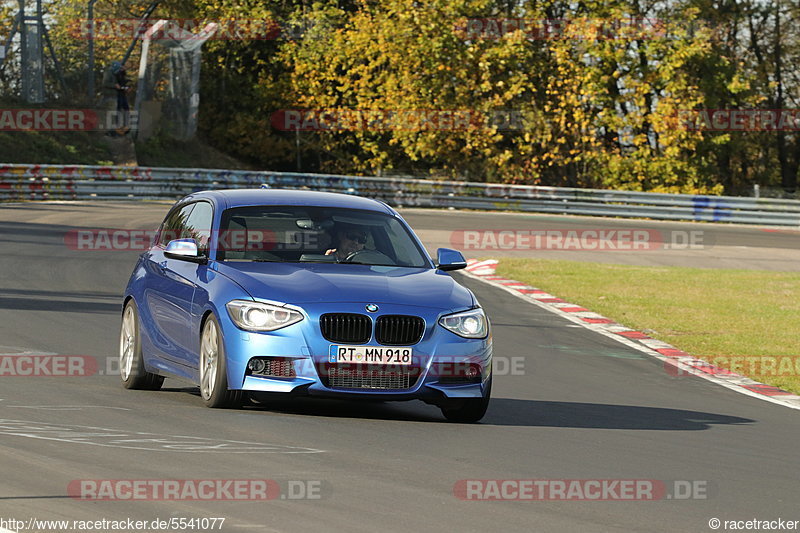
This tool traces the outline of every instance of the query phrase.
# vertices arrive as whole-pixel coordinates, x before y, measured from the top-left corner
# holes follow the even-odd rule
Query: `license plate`
[[[412,349],[399,347],[350,346],[344,345],[331,345],[329,353],[329,363],[379,364],[411,365],[412,361]]]

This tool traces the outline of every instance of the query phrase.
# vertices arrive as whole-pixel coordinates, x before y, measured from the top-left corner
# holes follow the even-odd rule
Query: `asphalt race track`
[[[675,377],[638,352],[481,283],[455,274],[474,291],[492,319],[497,367],[492,400],[487,417],[478,425],[445,424],[438,409],[420,402],[371,404],[316,400],[283,401],[231,411],[204,408],[196,388],[168,379],[160,392],[124,391],[115,375],[121,296],[138,251],[77,251],[65,245],[65,233],[74,228],[156,228],[166,210],[166,204],[69,205],[39,204],[0,207],[0,351],[4,354],[36,353],[89,356],[98,362],[100,372],[86,377],[0,377],[0,519],[137,520],[224,517],[223,531],[636,531],[712,531],[708,520],[800,520],[797,441],[800,436],[800,412],[752,398],[692,377]],[[84,480],[203,480],[268,479],[277,481],[287,497],[289,485],[314,489],[318,498],[280,498],[269,501],[80,501],[70,497],[70,482]],[[459,481],[490,479],[587,480],[657,480],[669,487],[702,487],[684,499],[676,492],[657,501],[463,501],[453,492]],[[727,266],[745,252],[768,268],[782,269],[797,257],[797,232],[701,225],[716,242],[703,266]],[[413,210],[406,216],[430,247],[447,244],[446,229],[518,227],[520,219],[464,213],[429,213]],[[643,225],[633,221],[525,217],[525,224],[541,227]],[[635,261],[657,264],[685,264],[689,255],[663,253]]]

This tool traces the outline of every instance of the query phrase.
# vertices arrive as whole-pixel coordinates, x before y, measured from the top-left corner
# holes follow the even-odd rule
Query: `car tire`
[[[224,346],[218,322],[212,313],[205,321],[201,332],[200,353],[200,390],[201,396],[206,406],[212,408],[237,408],[241,406],[245,391],[228,389],[226,362]]]
[[[484,394],[481,398],[471,398],[465,400],[455,407],[445,406],[441,407],[442,414],[449,422],[466,423],[474,423],[480,421],[484,416],[487,410],[490,400],[492,383],[492,379],[490,376]]]
[[[128,389],[159,390],[164,382],[164,377],[146,371],[144,366],[138,309],[132,298],[125,306],[123,312],[119,346],[119,356],[120,374],[124,387]]]

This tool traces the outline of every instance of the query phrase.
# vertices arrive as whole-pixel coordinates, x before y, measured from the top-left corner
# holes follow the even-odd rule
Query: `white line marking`
[[[107,406],[62,406],[58,405],[48,406],[47,405],[37,406],[9,405],[7,406],[11,408],[20,408],[35,409],[55,411],[75,411],[82,410],[85,408],[95,408],[119,410],[132,411],[128,408],[124,408]]]
[[[59,355],[57,353],[38,350],[32,350],[27,348],[10,346],[0,346],[0,355]]]
[[[73,425],[21,420],[0,419],[0,434],[29,438],[98,446],[156,451],[185,452],[260,453],[323,453],[323,450],[262,442],[258,443],[181,435],[169,435],[119,430],[100,427]]]

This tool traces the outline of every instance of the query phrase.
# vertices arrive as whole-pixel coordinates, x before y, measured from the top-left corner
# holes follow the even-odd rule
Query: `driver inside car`
[[[349,226],[341,225],[336,228],[334,241],[338,247],[326,251],[325,255],[335,254],[338,262],[343,262],[353,253],[363,250],[367,240],[367,235],[364,230],[355,226]]]

